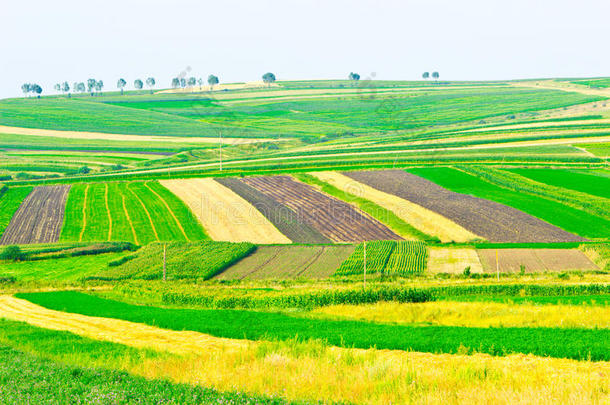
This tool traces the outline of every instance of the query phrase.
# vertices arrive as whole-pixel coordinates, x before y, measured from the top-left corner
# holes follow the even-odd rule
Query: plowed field
[[[342,242],[352,242],[368,240],[398,240],[402,239],[383,224],[344,202],[320,192],[311,186],[298,182],[287,176],[270,176],[268,177],[249,177],[242,179],[242,181],[296,212],[300,220],[308,224],[333,241]]]
[[[498,262],[500,272],[507,273],[511,273],[520,272],[522,265],[525,272],[566,271],[575,270],[599,270],[597,266],[581,251],[573,249],[498,249]],[[496,249],[480,249],[478,252],[484,272],[496,272]]]
[[[353,253],[355,246],[351,245],[319,246],[292,246],[261,246],[252,254],[237,263],[218,275],[215,279],[271,279],[322,278],[331,276],[343,261]]]
[[[446,217],[474,233],[492,242],[557,242],[580,241],[584,239],[579,237],[514,208],[498,203],[464,194],[452,192],[432,182],[401,170],[388,170],[384,171],[370,171],[348,172],[344,175],[382,191],[411,201]]]
[[[0,240],[0,245],[42,243],[49,243],[58,241],[63,222],[66,199],[70,188],[68,185],[59,185],[55,186],[43,186],[35,187],[22,203],[3,234]]]

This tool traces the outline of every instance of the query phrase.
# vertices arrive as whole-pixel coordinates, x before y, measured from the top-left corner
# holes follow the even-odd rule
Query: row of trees
[[[23,93],[27,96],[31,93],[39,97],[43,90],[41,86],[37,84],[33,83],[24,83],[21,87]]]
[[[172,79],[171,84],[172,88],[178,88],[193,87],[197,85],[202,89],[204,82],[202,78],[188,77],[190,78],[179,78],[177,77]],[[219,83],[219,78],[211,73],[208,77],[207,82],[211,89],[212,88]]]
[[[440,76],[439,73],[435,71],[430,75],[430,74],[429,72],[425,72],[422,74],[422,78],[426,80],[430,78],[430,76],[435,80],[438,80]]]

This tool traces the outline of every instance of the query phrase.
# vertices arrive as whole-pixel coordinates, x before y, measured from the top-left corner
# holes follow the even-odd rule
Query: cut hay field
[[[483,273],[483,268],[478,254],[476,250],[471,248],[448,248],[430,247],[428,254],[429,258],[428,260],[427,271],[433,274],[441,273],[456,274],[463,274],[467,268],[473,274]]]
[[[126,241],[138,244],[145,244],[156,241],[195,241],[208,238],[205,233],[189,209],[175,196],[156,181],[134,182],[82,183],[73,185],[69,194],[66,206],[66,217],[61,235],[61,241]]]
[[[233,280],[237,279],[244,280],[275,279],[306,279],[325,278],[334,274],[336,270],[354,251],[355,247],[351,245],[325,246],[260,246],[251,254],[219,274],[214,278],[220,280]]]

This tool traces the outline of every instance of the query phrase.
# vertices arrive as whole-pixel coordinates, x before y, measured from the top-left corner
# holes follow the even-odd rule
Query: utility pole
[[[366,241],[364,241],[363,249],[364,251],[364,288],[366,288],[366,269],[367,265],[366,252]]]
[[[164,242],[163,249],[163,280],[165,283],[166,279],[166,245]]]

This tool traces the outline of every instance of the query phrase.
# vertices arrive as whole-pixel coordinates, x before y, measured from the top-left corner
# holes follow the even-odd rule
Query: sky
[[[172,78],[187,70],[187,76],[204,77],[215,73],[223,83],[260,80],[262,74],[271,70],[279,80],[317,79],[345,79],[350,71],[358,72],[363,78],[419,80],[423,71],[438,71],[444,80],[486,80],[555,77],[585,77],[610,76],[610,22],[610,0],[375,0],[221,0],[217,1],[185,0],[39,0],[1,1],[0,12],[0,98],[21,96],[21,83],[30,82],[41,84],[45,94],[51,94],[54,83],[82,81],[92,78],[104,80],[106,90],[115,90],[117,79],[124,78],[131,89],[136,78],[156,77],[159,88],[169,87]]]

